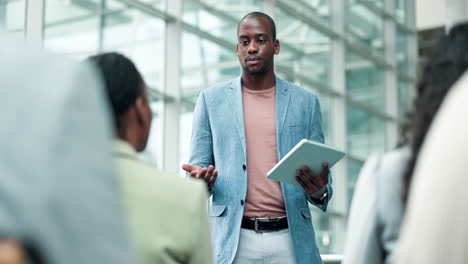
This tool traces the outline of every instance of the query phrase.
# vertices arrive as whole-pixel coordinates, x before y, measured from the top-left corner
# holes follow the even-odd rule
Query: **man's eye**
[[[261,39],[260,40],[259,38],[258,43],[263,44],[265,43],[265,40]]]
[[[246,40],[244,40],[240,42],[244,45],[247,45],[248,43],[248,41]]]

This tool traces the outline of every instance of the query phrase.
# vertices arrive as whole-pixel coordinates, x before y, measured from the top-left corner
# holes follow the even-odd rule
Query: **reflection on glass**
[[[7,31],[20,33],[24,32],[25,20],[26,4],[26,0],[18,0],[16,1],[0,1],[0,27]]]
[[[373,53],[379,55],[383,55],[384,49],[384,41],[383,18],[379,16],[371,10],[358,1],[354,0],[348,0],[346,8],[346,26],[347,38],[350,42],[361,46],[366,49],[368,49]]]
[[[346,87],[347,93],[353,100],[367,105],[378,111],[384,112],[385,100],[385,86],[384,73],[383,69],[369,61],[351,52],[347,52],[346,57]]]
[[[278,71],[285,71],[290,75],[301,75],[324,84],[329,84],[331,80],[329,78],[331,63],[331,43],[330,38],[322,34],[317,30],[305,24],[279,9],[276,11],[277,37],[280,40],[281,50],[277,58],[277,65],[282,66],[277,68]]]
[[[368,155],[374,152],[384,152],[386,145],[386,130],[385,121],[376,116],[375,116],[370,113],[348,104],[347,109],[347,145],[349,154],[362,159],[366,159]]]

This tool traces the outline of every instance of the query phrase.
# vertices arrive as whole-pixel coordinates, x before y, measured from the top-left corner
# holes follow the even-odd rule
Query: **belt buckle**
[[[254,223],[254,229],[256,233],[263,233],[263,231],[259,229],[259,225],[258,222],[259,224],[259,219],[257,218],[255,218]]]

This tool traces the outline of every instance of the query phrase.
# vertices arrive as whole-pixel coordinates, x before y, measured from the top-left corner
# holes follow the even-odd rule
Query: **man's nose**
[[[248,53],[250,54],[254,54],[258,52],[258,47],[257,43],[254,42],[256,41],[252,41],[249,46],[248,49]]]

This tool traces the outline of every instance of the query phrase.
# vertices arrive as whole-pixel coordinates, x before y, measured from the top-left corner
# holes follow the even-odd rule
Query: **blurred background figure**
[[[468,68],[468,24],[464,23],[456,26],[450,30],[449,34],[441,39],[432,56],[423,70],[417,89],[417,94],[413,103],[413,108],[408,118],[405,134],[406,143],[404,147],[390,152],[382,156],[373,156],[367,161],[360,174],[352,204],[348,228],[348,232],[343,263],[392,263],[393,252],[399,236],[400,227],[409,188],[411,184],[414,166],[419,155],[420,150],[432,121],[446,95],[452,86]],[[438,196],[436,189],[434,195]],[[449,199],[446,203],[452,203]]]
[[[112,107],[113,121],[116,138],[114,145],[114,154],[126,211],[133,236],[134,244],[139,254],[139,263],[150,264],[157,264],[161,263],[170,264],[182,263],[189,264],[212,264],[212,255],[209,226],[207,212],[208,191],[204,183],[191,179],[185,179],[164,173],[140,160],[136,153],[145,149],[148,140],[152,119],[152,113],[149,104],[149,90],[140,73],[131,60],[119,53],[105,53],[88,58],[99,68],[103,76],[107,95]]]
[[[415,264],[422,263],[426,264],[445,263],[468,263],[468,213],[465,209],[468,198],[466,187],[468,183],[468,142],[466,138],[468,134],[467,110],[466,103],[468,99],[468,76],[466,73],[444,102],[439,113],[433,123],[421,150],[414,173],[413,182],[409,196],[407,209],[399,243],[395,254],[396,264]]]
[[[25,241],[39,252],[48,264],[133,263],[132,252],[129,245],[116,179],[112,168],[111,141],[112,137],[107,106],[102,96],[99,80],[89,66],[76,63],[45,53],[39,48],[31,47],[0,32],[0,69],[0,104],[2,108],[0,115],[2,126],[0,130],[0,233],[5,237]]]

